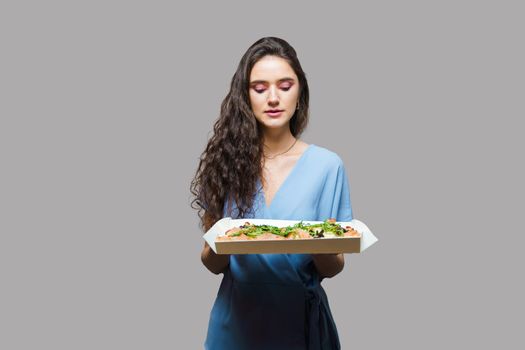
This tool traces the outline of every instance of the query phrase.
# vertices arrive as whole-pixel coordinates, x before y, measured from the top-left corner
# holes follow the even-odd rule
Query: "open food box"
[[[311,227],[308,225],[319,225],[324,221],[275,220],[246,218],[240,219],[234,219],[227,217],[218,221],[205,233],[204,238],[216,254],[253,254],[276,253],[301,253],[305,254],[328,253],[358,253],[362,252],[378,240],[364,223],[355,219],[348,222],[338,222],[334,223],[343,228],[347,228],[349,233],[345,235],[322,235],[322,231],[318,230],[321,234],[316,233],[314,237],[305,237],[285,238],[277,236],[274,238],[256,239],[254,235],[236,239],[228,239],[225,234],[251,225],[266,225],[279,228],[296,227]]]

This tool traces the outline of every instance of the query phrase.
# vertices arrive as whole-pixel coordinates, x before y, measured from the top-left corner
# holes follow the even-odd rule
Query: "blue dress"
[[[331,314],[326,294],[320,284],[320,279],[310,254],[249,254],[230,256],[230,263],[224,274],[210,317],[205,348],[212,350],[303,350],[340,349],[337,330]],[[253,213],[247,217],[271,219],[322,221],[329,218],[335,218],[339,221],[352,221],[352,214],[347,176],[342,161],[338,155],[324,148],[311,144],[303,153],[275,195],[269,207],[266,205],[260,181],[256,184],[258,189],[254,199]],[[230,210],[225,204],[225,216],[235,217],[235,203]]]

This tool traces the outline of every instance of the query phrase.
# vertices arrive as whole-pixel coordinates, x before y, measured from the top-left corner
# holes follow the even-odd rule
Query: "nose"
[[[270,87],[269,89],[268,100],[268,104],[272,106],[278,105],[279,103],[279,98],[276,87]]]

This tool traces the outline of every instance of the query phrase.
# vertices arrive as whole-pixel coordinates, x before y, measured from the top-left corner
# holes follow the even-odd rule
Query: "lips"
[[[274,118],[278,117],[282,114],[283,110],[275,109],[271,110],[268,110],[264,112],[271,117],[275,117]]]

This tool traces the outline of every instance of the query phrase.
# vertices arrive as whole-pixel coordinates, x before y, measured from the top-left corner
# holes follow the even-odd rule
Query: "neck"
[[[271,155],[279,153],[284,151],[292,145],[295,140],[294,136],[293,136],[290,131],[288,127],[283,130],[265,130],[263,134],[263,139],[265,152]]]

